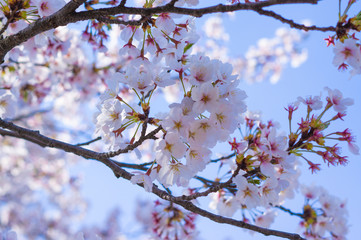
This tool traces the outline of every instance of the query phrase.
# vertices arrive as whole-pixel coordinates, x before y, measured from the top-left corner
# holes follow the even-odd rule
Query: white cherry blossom
[[[203,113],[206,109],[208,112],[212,112],[217,110],[217,103],[219,96],[219,91],[217,87],[215,87],[210,83],[205,83],[193,89],[192,94],[192,98],[195,102],[192,110],[197,113]]]
[[[236,197],[239,202],[249,208],[253,208],[257,207],[260,203],[260,195],[258,189],[254,184],[248,183],[247,179],[241,175],[237,175],[233,180],[233,181],[237,186],[237,192]]]
[[[3,118],[11,118],[15,116],[16,104],[15,96],[10,92],[12,91],[0,89],[0,117]]]

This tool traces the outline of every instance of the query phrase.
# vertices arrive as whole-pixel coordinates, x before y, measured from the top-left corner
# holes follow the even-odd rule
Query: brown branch
[[[128,25],[138,26],[145,22],[147,18],[141,18],[140,20],[136,20],[126,21],[118,19],[113,19],[106,17],[97,17],[96,20],[98,20],[100,22],[110,24]]]
[[[201,8],[190,8],[176,7],[170,4],[165,5],[152,8],[145,8],[129,7],[119,6],[107,8],[103,8],[92,10],[79,12],[72,15],[78,21],[82,21],[92,19],[101,16],[123,14],[139,15],[144,16],[149,16],[166,12],[192,16],[197,17],[202,17],[203,15],[215,13],[222,13],[233,12],[243,10],[251,10],[255,11],[262,8],[271,6],[297,3],[298,4],[302,3],[317,4],[318,0],[270,0],[268,1],[264,1],[252,3],[241,3],[230,5],[219,4],[217,5]]]
[[[119,5],[120,6],[125,6],[127,0],[122,0]]]
[[[327,27],[318,27],[314,25],[310,26],[308,26],[301,24],[295,23],[293,20],[287,19],[278,14],[274,13],[276,12],[261,9],[255,10],[255,11],[261,15],[263,15],[268,16],[281,21],[282,22],[287,24],[292,28],[298,29],[306,31],[315,30],[324,32],[331,31],[335,32],[336,31],[336,27],[331,26]]]
[[[116,162],[108,158],[106,158],[101,154],[84,148],[46,137],[37,131],[30,130],[16,125],[10,122],[5,121],[0,118],[0,127],[10,130],[11,131],[0,129],[0,134],[2,135],[11,136],[24,139],[40,145],[44,147],[49,147],[63,150],[88,159],[92,159],[100,161],[111,169],[117,178],[121,177],[127,180],[131,180],[132,174],[126,171],[119,166],[118,166]],[[188,210],[219,223],[223,223],[258,232],[267,236],[270,235],[276,236],[293,240],[305,240],[297,234],[295,234],[269,229],[260,227],[237,220],[220,216],[201,209],[190,202],[181,200],[160,189],[154,184],[153,185],[152,192],[162,199],[170,201],[179,205]],[[158,132],[162,128],[158,128]]]
[[[120,149],[116,151],[104,153],[101,153],[100,155],[105,158],[109,158],[122,154],[127,153],[133,150],[139,146],[146,140],[150,139],[154,139],[156,138],[155,136],[162,128],[161,126],[157,127],[157,128],[145,135],[140,137],[137,141],[132,144],[129,145],[123,149]],[[143,123],[143,129],[146,129],[146,126],[145,128]]]
[[[48,147],[53,148],[60,149],[66,152],[69,152],[87,159],[92,159],[100,161],[111,169],[117,178],[121,177],[129,180],[131,178],[131,174],[121,168],[115,164],[115,161],[104,157],[100,153],[77,146],[53,139],[50,138],[43,135],[38,131],[30,130],[16,125],[10,122],[5,121],[0,118],[0,127],[10,130],[8,131],[1,129],[1,135],[7,136],[11,136],[24,139],[39,145],[43,147]]]
[[[102,139],[101,137],[97,137],[97,138],[91,140],[83,143],[79,143],[75,145],[77,146],[83,146],[88,145],[94,142],[98,141]]]
[[[4,137],[7,136],[13,137],[21,139],[24,139],[39,145],[42,147],[46,147],[46,145],[36,139],[32,138],[28,136],[23,136],[17,133],[12,131],[8,131],[3,129],[0,129],[0,135]]]
[[[223,160],[229,159],[237,155],[236,154],[235,152],[226,156],[223,156],[219,158],[211,160],[210,162],[215,163],[216,163]]]
[[[288,239],[295,240],[306,240],[300,236],[301,235],[281,231],[270,229],[259,227],[255,225],[249,224],[242,221],[237,220],[230,218],[220,216],[209,212],[202,209],[187,201],[176,201],[175,203],[194,213],[198,214],[211,220],[215,222],[227,224],[246,229],[254,231],[262,234],[268,236],[275,236]]]
[[[297,28],[304,25],[294,23],[293,21],[285,19],[279,15],[263,10],[262,8],[271,6],[287,4],[298,4],[302,3],[317,4],[319,0],[273,0],[250,3],[241,3],[230,5],[221,4],[213,6],[201,8],[184,8],[176,7],[171,4],[167,4],[162,6],[151,8],[146,8],[124,7],[125,1],[123,1],[118,6],[93,10],[78,12],[74,11],[87,0],[72,0],[57,12],[48,17],[39,19],[21,31],[15,34],[0,40],[0,63],[3,63],[5,55],[12,49],[17,46],[40,33],[71,23],[93,19],[102,19],[107,22],[111,21],[109,17],[121,14],[126,14],[139,15],[146,18],[155,14],[167,12],[200,17],[206,14],[217,13],[223,13],[244,10],[256,11],[260,14],[270,16]],[[314,27],[309,27],[308,30],[335,31],[333,27],[324,28]],[[131,24],[136,22],[128,21],[123,24]]]
[[[174,4],[179,0],[171,0],[168,4],[168,5],[172,6],[176,5]]]

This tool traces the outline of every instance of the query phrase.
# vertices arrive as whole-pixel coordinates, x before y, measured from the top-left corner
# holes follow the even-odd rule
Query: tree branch
[[[303,219],[303,214],[299,213],[296,213],[292,211],[291,210],[286,208],[282,206],[274,206],[274,207],[279,209],[290,214],[292,216],[297,216]]]
[[[10,130],[11,131],[0,129],[0,134],[2,135],[11,136],[24,139],[32,142],[44,147],[49,147],[63,150],[88,159],[92,159],[100,161],[111,169],[117,178],[121,177],[127,180],[131,180],[132,174],[123,169],[113,160],[104,157],[104,155],[78,146],[69,144],[64,142],[49,138],[41,134],[37,131],[30,130],[16,125],[10,122],[5,121],[0,118],[0,127]],[[267,236],[271,235],[294,240],[304,240],[300,235],[260,227],[237,220],[220,216],[209,212],[196,206],[189,201],[181,200],[160,189],[154,184],[153,185],[152,192],[159,197],[165,200],[170,201],[179,205],[190,211],[216,222],[227,224],[261,233],[262,234]],[[158,127],[158,131],[162,128]],[[144,187],[140,184],[138,185]]]
[[[101,137],[97,137],[97,138],[91,140],[83,143],[79,143],[75,145],[77,146],[83,146],[88,145],[94,142],[98,141],[102,139]]]
[[[142,144],[145,140],[150,139],[154,139],[156,134],[163,128],[160,126],[155,129],[147,134],[140,137],[137,141],[132,144],[129,145],[123,149],[120,149],[116,151],[105,153],[101,153],[100,155],[105,158],[109,158],[125,153],[127,153],[133,150]],[[143,123],[143,129],[146,129],[145,125]]]
[[[41,33],[58,27],[67,25],[71,23],[93,19],[103,20],[108,23],[125,24],[137,24],[142,22],[135,21],[123,22],[111,20],[109,17],[121,14],[139,15],[146,18],[155,14],[168,12],[198,17],[200,17],[206,14],[233,12],[243,10],[248,10],[257,12],[260,14],[272,17],[290,25],[292,27],[305,30],[335,31],[335,28],[331,27],[322,28],[313,26],[311,27],[307,27],[284,18],[274,12],[263,10],[262,8],[271,6],[289,4],[299,4],[303,3],[312,4],[317,4],[319,0],[273,0],[250,3],[241,3],[229,5],[220,4],[213,6],[201,8],[182,8],[173,6],[173,4],[167,4],[162,6],[151,8],[145,8],[125,7],[124,5],[126,1],[122,1],[118,6],[93,10],[78,12],[74,11],[87,0],[72,0],[57,12],[47,17],[39,19],[21,31],[15,34],[0,40],[0,63],[3,63],[5,55],[12,49],[31,38]]]
[[[113,19],[106,17],[98,17],[95,19],[99,21],[99,22],[111,24],[128,25],[138,26],[145,22],[147,18],[144,17],[139,20],[124,21],[124,20],[117,19]]]
[[[287,24],[292,28],[294,28],[306,31],[315,30],[324,32],[331,31],[336,31],[336,27],[331,26],[327,27],[318,27],[314,25],[310,26],[306,26],[302,24],[295,23],[293,20],[287,19],[278,14],[274,13],[276,12],[261,9],[255,10],[255,11],[261,15],[268,16],[281,21],[282,22]]]

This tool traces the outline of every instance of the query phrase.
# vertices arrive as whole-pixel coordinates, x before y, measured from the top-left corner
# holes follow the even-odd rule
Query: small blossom
[[[217,87],[212,87],[214,86],[210,83],[205,83],[193,89],[192,94],[192,98],[195,102],[193,106],[193,111],[197,113],[202,113],[206,110],[210,112],[217,110],[217,101],[219,97],[219,91]]]
[[[167,156],[165,157],[169,158],[172,156],[178,159],[183,157],[184,156],[186,152],[186,148],[185,144],[181,141],[179,135],[175,133],[168,133],[165,137],[164,139],[160,140],[156,146],[156,151],[158,152],[158,156]],[[162,164],[162,162],[161,158],[157,158],[157,162],[161,164]]]
[[[257,188],[254,184],[248,183],[247,179],[241,175],[237,175],[233,180],[233,181],[237,186],[238,190],[236,196],[237,199],[243,204],[247,206],[247,208],[252,208],[257,207],[260,203],[260,196]]]
[[[204,56],[200,55],[196,55],[198,56],[193,56],[190,60],[190,73],[189,80],[192,85],[200,85],[206,82],[212,82],[216,80],[215,69],[212,61],[210,61],[209,57]]]
[[[344,41],[344,43],[338,41],[334,49],[335,56],[333,60],[333,64],[338,67],[342,64],[346,62],[350,65],[355,68],[359,68],[361,57],[361,53],[360,48],[357,43],[355,39],[349,38]]]
[[[62,8],[65,4],[64,0],[38,0],[36,5],[38,8],[38,12],[41,17],[44,17],[49,16],[57,11]]]
[[[15,96],[8,90],[4,90],[0,89],[0,117],[3,118],[5,117],[8,118],[14,117],[15,113],[16,106],[15,103],[16,103]]]
[[[169,15],[169,13],[161,13],[157,19],[156,18],[155,24],[158,28],[166,34],[168,35],[173,31],[174,31],[176,26],[173,20]]]
[[[150,192],[152,191],[154,176],[155,175],[151,173],[155,172],[153,171],[148,175],[147,173],[141,172],[136,172],[135,175],[132,176],[130,180],[133,184],[141,183],[144,185],[144,189],[148,192]]]
[[[325,89],[327,90],[329,95],[328,99],[327,99],[330,104],[332,104],[333,107],[336,112],[342,113],[346,111],[347,107],[348,106],[353,105],[354,102],[353,99],[349,98],[343,98],[343,96],[341,92],[338,89],[332,90],[326,87]]]
[[[167,187],[173,186],[175,183],[177,186],[181,186],[185,187],[188,186],[189,180],[194,176],[193,172],[189,169],[189,167],[178,162],[174,162],[170,163],[163,163],[160,170],[158,174],[158,180]]]
[[[298,97],[297,100],[308,106],[311,110],[317,110],[321,109],[323,104],[321,100],[320,96],[310,96],[305,99],[301,97]]]
[[[326,42],[328,48],[331,44],[334,46],[335,46],[334,37],[328,36],[330,37],[324,39]]]

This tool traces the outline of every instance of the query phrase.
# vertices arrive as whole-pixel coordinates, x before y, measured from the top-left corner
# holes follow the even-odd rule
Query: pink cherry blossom
[[[200,85],[207,82],[212,82],[216,80],[215,69],[213,66],[214,63],[210,61],[209,57],[199,55],[195,56],[191,56],[193,57],[190,59],[190,73],[189,80],[191,84],[196,85]]]
[[[320,96],[313,96],[315,97],[310,96],[305,99],[301,97],[298,97],[297,100],[308,106],[310,109],[314,110],[318,110],[322,108],[322,102]]]
[[[219,97],[219,90],[210,83],[205,83],[193,89],[192,94],[192,98],[195,102],[193,106],[193,111],[197,113],[202,113],[206,110],[210,112],[217,110],[217,101]]]
[[[65,4],[64,0],[37,0],[36,3],[37,9],[38,7],[38,12],[41,17],[45,17],[50,15],[54,13],[63,7]]]
[[[357,43],[355,39],[350,38],[345,40],[342,44],[339,40],[336,44],[334,51],[335,56],[333,60],[333,64],[338,67],[339,66],[343,63],[346,62],[353,67],[358,68],[361,60],[361,54],[360,47],[357,46]]]
[[[161,31],[168,35],[173,31],[174,31],[176,26],[173,20],[169,15],[168,13],[161,13],[157,19],[156,18],[155,24]]]
[[[328,91],[328,100],[330,104],[332,104],[334,110],[337,112],[341,113],[346,111],[347,107],[348,106],[353,105],[354,102],[353,99],[349,98],[343,98],[343,95],[338,89],[332,90],[331,89],[326,87],[325,89]]]

